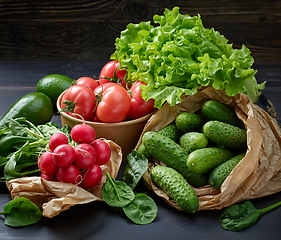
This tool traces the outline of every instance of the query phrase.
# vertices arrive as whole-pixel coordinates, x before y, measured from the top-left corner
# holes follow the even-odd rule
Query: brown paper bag
[[[211,87],[208,87],[201,90],[193,96],[184,96],[182,102],[172,107],[166,104],[151,117],[145,126],[137,145],[136,150],[140,144],[143,134],[148,131],[157,131],[175,120],[176,116],[181,112],[195,112],[201,109],[204,102],[210,99],[218,100],[234,108],[238,116],[244,123],[247,130],[247,140],[248,148],[245,156],[223,183],[220,190],[215,190],[209,185],[199,188],[194,188],[199,200],[199,210],[220,209],[244,200],[261,197],[281,191],[281,130],[276,120],[265,111],[258,106],[252,103],[250,99],[244,94],[239,94],[234,97],[227,96],[224,91],[218,91]],[[180,210],[179,206],[151,181],[150,174],[151,169],[156,165],[162,163],[154,159],[150,159],[149,168],[147,172],[143,175],[143,179],[147,187],[153,191],[170,205],[175,208]]]
[[[40,177],[28,177],[18,178],[8,181],[7,184],[8,189],[10,192],[12,199],[19,197],[26,197],[42,209],[42,215],[46,217],[51,218],[77,204],[83,204],[88,203],[94,201],[102,201],[102,186],[106,179],[105,173],[102,176],[101,184],[87,191],[75,185],[67,183],[48,181],[45,180]],[[108,140],[104,140],[110,144],[111,152],[111,156],[110,161],[106,164],[101,166],[103,173],[108,172],[112,178],[116,178],[122,161],[122,156],[121,147],[112,141]]]

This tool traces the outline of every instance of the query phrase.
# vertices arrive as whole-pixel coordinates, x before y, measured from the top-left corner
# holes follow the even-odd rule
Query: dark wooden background
[[[181,13],[193,16],[200,14],[205,27],[220,31],[234,46],[240,48],[243,43],[250,49],[255,61],[281,61],[281,1],[275,0],[257,0],[253,1],[245,0],[238,1],[222,0],[207,0],[203,1],[197,0],[107,0],[71,0],[67,1],[55,0],[50,1],[14,0],[0,0],[0,60],[25,60],[29,59],[42,60],[84,60],[88,61],[101,60],[108,60],[115,49],[115,40],[126,27],[129,22],[138,23],[142,21],[151,21],[154,14],[162,14],[165,8],[171,9],[175,6],[179,6]]]

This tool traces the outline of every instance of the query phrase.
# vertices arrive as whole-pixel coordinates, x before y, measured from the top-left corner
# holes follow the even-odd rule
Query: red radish
[[[111,152],[110,145],[106,142],[100,139],[96,139],[91,145],[95,148],[96,152],[96,164],[100,165],[104,165],[105,164],[109,161],[111,156]]]
[[[86,143],[81,143],[75,147],[76,157],[74,161],[74,164],[78,167],[82,169],[87,169],[94,165],[96,161],[96,153],[95,148],[90,145]]]
[[[83,188],[92,188],[100,184],[103,174],[101,167],[99,165],[95,164],[90,168],[82,173],[82,183],[79,185]]]
[[[59,167],[56,173],[56,175],[57,181],[62,182],[75,184],[79,184],[81,181],[82,177],[81,172],[78,167],[73,164],[70,165],[66,167]]]
[[[60,145],[56,148],[55,149],[52,154],[53,154],[53,160],[56,165],[60,167],[66,167],[73,163],[74,159],[75,161],[76,154],[74,149],[71,145],[67,144],[63,144],[61,145]]]
[[[47,175],[43,173],[42,173],[40,177],[48,181],[57,181],[56,176],[57,175]]]
[[[79,143],[88,143],[90,144],[95,140],[96,136],[95,130],[91,126],[84,124],[76,124],[71,130],[71,137],[74,142]]]
[[[44,152],[38,159],[38,166],[40,171],[44,174],[49,175],[53,175],[55,174],[58,167],[57,166],[53,161],[53,158],[52,153],[48,152]]]
[[[61,132],[56,132],[58,133],[54,133],[51,137],[49,141],[49,147],[51,151],[55,151],[53,150],[58,146],[62,144],[67,144],[68,142],[68,138],[65,134]]]

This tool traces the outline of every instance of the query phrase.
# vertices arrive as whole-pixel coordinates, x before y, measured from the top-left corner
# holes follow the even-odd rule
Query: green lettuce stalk
[[[255,103],[257,100],[260,92],[265,86],[265,82],[259,85],[255,78],[256,70],[251,68],[254,61],[248,48],[243,45],[240,49],[233,49],[232,44],[228,44],[228,40],[216,30],[212,29],[207,29],[203,26],[200,15],[192,17],[188,15],[183,15],[179,13],[179,8],[176,7],[171,10],[166,9],[163,16],[155,15],[153,19],[156,26],[151,25],[150,21],[137,24],[128,24],[126,29],[120,33],[120,37],[116,39],[115,45],[116,49],[110,59],[120,61],[120,68],[127,70],[126,79],[127,83],[132,83],[138,79],[148,84],[142,87],[142,96],[144,100],[155,99],[155,107],[160,108],[166,102],[173,106],[181,101],[182,94],[190,95],[195,94],[200,86],[205,86],[212,85],[215,89],[220,90],[225,89],[227,95],[234,96],[239,93],[245,93]]]

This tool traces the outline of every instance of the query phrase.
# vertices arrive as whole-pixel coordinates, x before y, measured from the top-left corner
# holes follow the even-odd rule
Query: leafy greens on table
[[[144,100],[155,99],[155,107],[160,108],[166,102],[173,106],[181,101],[182,94],[191,95],[195,94],[200,86],[205,86],[212,85],[215,89],[220,90],[225,89],[227,96],[234,96],[239,93],[245,93],[254,103],[257,101],[260,90],[264,89],[266,83],[258,84],[255,77],[257,71],[251,68],[253,64],[254,60],[251,56],[250,50],[244,45],[239,49],[233,49],[232,44],[228,44],[228,40],[216,30],[212,29],[207,29],[203,26],[200,15],[192,17],[188,15],[183,15],[179,13],[179,8],[175,7],[171,10],[166,9],[163,16],[157,15],[153,17],[154,23],[159,25],[153,26],[150,21],[137,24],[130,23],[125,30],[121,32],[120,37],[116,39],[116,49],[110,59],[120,61],[120,69],[127,70],[126,82],[133,82],[139,80],[145,82],[148,86],[142,86],[142,96]]]

